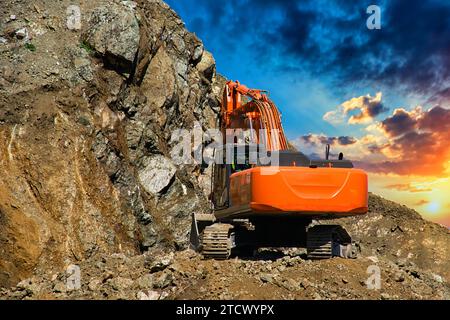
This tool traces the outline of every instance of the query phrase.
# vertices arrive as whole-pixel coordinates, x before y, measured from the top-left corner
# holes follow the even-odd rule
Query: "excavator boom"
[[[254,89],[250,89],[236,81],[228,81],[223,92],[222,109],[222,130],[231,129],[247,129],[254,130],[255,143],[259,144],[263,143],[268,151],[288,150],[288,145],[281,122],[281,115],[277,108],[264,92],[263,90]]]

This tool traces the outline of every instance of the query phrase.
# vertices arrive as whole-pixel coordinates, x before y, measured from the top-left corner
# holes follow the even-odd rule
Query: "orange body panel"
[[[231,209],[248,205],[251,214],[272,214],[287,213],[303,215],[321,215],[346,216],[362,214],[366,213],[368,209],[368,181],[367,174],[362,170],[351,168],[319,168],[297,167],[262,167],[257,167],[232,174],[230,178],[230,187]]]

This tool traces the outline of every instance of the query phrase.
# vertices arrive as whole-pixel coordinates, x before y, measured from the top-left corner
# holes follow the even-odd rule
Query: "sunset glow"
[[[431,179],[427,177],[410,176],[406,177],[391,175],[370,174],[369,178],[370,182],[370,190],[375,193],[383,196],[388,199],[404,204],[418,211],[424,218],[441,224],[446,226],[450,226],[450,178],[437,178]],[[398,188],[391,188],[395,186]]]
[[[439,211],[440,207],[439,203],[435,201],[431,202],[427,207],[426,210],[432,214],[435,214]]]
[[[311,133],[298,138],[292,142],[298,149],[310,155],[320,157],[324,146],[330,144],[334,153],[343,152],[346,157],[354,162],[356,167],[362,168],[369,172],[369,190],[387,198],[415,209],[425,218],[450,227],[450,160],[450,110],[437,106],[430,108],[416,106],[396,108],[382,118],[372,116],[375,110],[382,108],[381,92],[375,98],[369,95],[353,98],[340,104],[331,111],[326,112],[323,116],[324,121],[333,122],[335,127],[340,128],[356,127],[360,130],[352,136],[331,137],[327,135]],[[361,111],[356,117],[347,113],[348,109]]]

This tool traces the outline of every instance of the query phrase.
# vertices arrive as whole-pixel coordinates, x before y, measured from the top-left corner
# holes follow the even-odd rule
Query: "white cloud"
[[[337,124],[342,123],[346,121],[350,124],[367,124],[372,122],[374,117],[383,112],[387,110],[384,107],[382,103],[382,93],[378,92],[374,97],[370,96],[369,94],[365,96],[355,97],[349,100],[344,102],[340,105],[334,110],[329,111],[324,114],[323,119],[328,122],[333,124]],[[350,115],[350,113],[356,109],[357,113]]]

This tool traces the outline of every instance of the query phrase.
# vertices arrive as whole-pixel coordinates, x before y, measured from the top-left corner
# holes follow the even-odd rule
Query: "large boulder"
[[[215,60],[211,53],[207,51],[205,51],[201,57],[201,58],[200,62],[196,65],[196,67],[199,71],[206,79],[211,80],[214,75],[215,71]]]
[[[144,169],[139,172],[139,179],[141,184],[148,193],[155,195],[167,188],[174,177],[176,171],[175,167],[170,160],[165,157],[161,155],[156,155],[145,160],[145,165]]]
[[[110,3],[96,8],[90,15],[83,37],[85,44],[91,47],[105,58],[108,63],[116,69],[126,72],[130,72],[139,47],[140,35],[140,29],[134,6],[130,5],[130,1],[124,1],[120,3]]]

